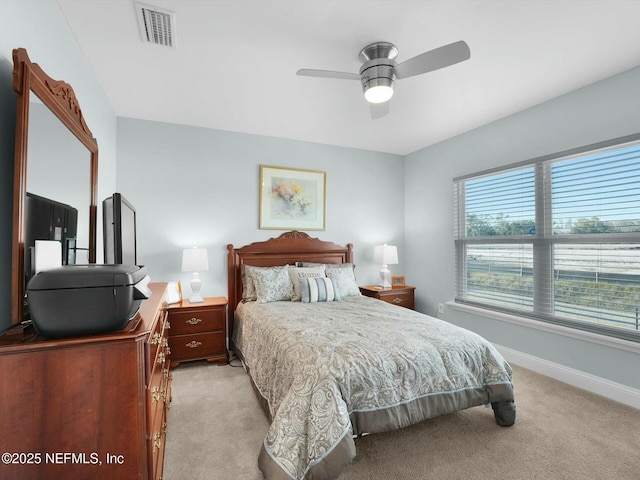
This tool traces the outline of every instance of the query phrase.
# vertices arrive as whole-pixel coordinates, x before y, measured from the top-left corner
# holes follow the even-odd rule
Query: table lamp
[[[398,263],[397,247],[385,244],[374,247],[374,263],[381,264],[382,268],[380,271],[381,280],[379,286],[383,288],[391,288],[391,274],[387,267],[389,265]]]
[[[182,272],[193,272],[191,283],[192,294],[189,299],[190,303],[201,303],[204,301],[200,293],[201,285],[201,281],[199,276],[199,272],[208,271],[208,257],[206,248],[198,248],[194,246],[193,248],[185,249],[183,250],[182,263]]]

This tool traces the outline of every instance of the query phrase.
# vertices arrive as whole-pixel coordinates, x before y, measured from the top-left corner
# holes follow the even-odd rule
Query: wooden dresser
[[[415,304],[414,295],[415,287],[411,286],[384,288],[376,286],[366,286],[360,287],[360,291],[363,295],[376,298],[392,304],[405,307],[410,309],[414,309],[414,302]]]
[[[206,359],[210,362],[217,361],[220,366],[228,363],[228,354],[226,346],[227,318],[227,299],[223,297],[208,297],[201,303],[192,304],[187,300],[168,305],[168,319],[171,325],[169,333],[169,343],[172,353],[172,367],[176,366],[183,361]]]
[[[13,339],[8,334],[0,337],[0,452],[3,456],[0,465],[0,477],[14,480],[66,478],[94,480],[131,479],[160,479],[162,475],[167,418],[171,393],[171,380],[165,304],[166,283],[150,284],[152,297],[142,302],[140,311],[122,331],[101,335],[53,340],[35,336]]]

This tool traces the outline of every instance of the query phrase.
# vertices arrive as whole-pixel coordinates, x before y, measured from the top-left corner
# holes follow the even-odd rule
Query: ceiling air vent
[[[149,43],[157,45],[175,48],[175,17],[174,12],[149,5],[135,2],[135,4],[142,40]]]

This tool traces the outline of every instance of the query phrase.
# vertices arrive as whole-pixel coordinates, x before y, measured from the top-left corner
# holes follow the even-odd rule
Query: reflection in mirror
[[[20,325],[25,319],[25,286],[33,267],[28,236],[32,227],[29,210],[45,204],[44,210],[58,209],[64,205],[65,215],[76,216],[65,224],[72,227],[65,235],[63,226],[54,227],[49,240],[61,239],[62,257],[67,263],[94,263],[96,259],[96,240],[98,145],[87,126],[72,87],[63,81],[52,79],[36,64],[31,62],[25,49],[15,49],[13,53],[14,65],[14,89],[18,95],[16,122],[16,140],[14,170],[13,245],[12,266],[12,325]]]
[[[28,227],[25,248],[26,261],[28,265],[33,255],[33,239],[62,241],[62,264],[88,263],[89,229],[89,205],[91,201],[90,182],[90,153],[35,95],[31,95],[28,145],[29,159],[27,167],[27,193],[69,206],[78,211],[74,218],[54,220],[50,232],[45,232],[34,238],[30,238]],[[27,217],[27,226],[35,221],[31,217],[28,200]],[[25,273],[28,281],[32,272],[33,265],[25,267]],[[58,227],[59,231],[53,226],[57,223],[68,226],[69,231],[64,231],[65,227]]]

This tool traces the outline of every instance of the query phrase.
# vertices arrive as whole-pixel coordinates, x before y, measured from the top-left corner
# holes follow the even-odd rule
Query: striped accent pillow
[[[339,301],[340,297],[334,280],[327,277],[301,277],[299,280],[301,296],[301,301],[304,303],[322,302],[333,301]]]

